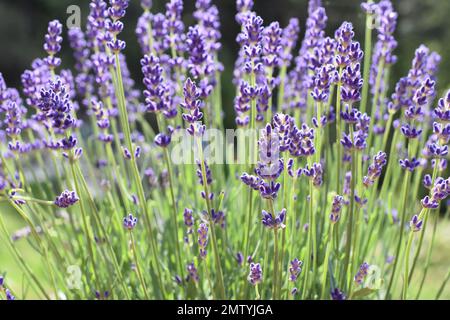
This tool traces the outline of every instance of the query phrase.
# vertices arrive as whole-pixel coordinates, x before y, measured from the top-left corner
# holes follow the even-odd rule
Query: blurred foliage
[[[34,58],[44,56],[42,45],[48,21],[56,18],[64,22],[68,17],[66,10],[72,3],[81,6],[83,22],[89,12],[89,0],[0,0],[0,70],[4,75],[10,86],[20,86],[20,75],[31,63]],[[396,53],[399,57],[398,62],[393,68],[391,80],[393,88],[397,80],[408,72],[416,48],[423,43],[442,55],[438,86],[441,93],[450,87],[450,64],[450,51],[447,46],[450,41],[450,20],[448,16],[450,9],[450,0],[392,0],[399,14],[396,38],[399,43]],[[234,95],[234,89],[231,82],[233,68],[238,48],[235,39],[240,29],[235,20],[235,0],[214,0],[220,9],[223,38],[223,47],[220,57],[226,68],[223,78],[224,104],[227,126],[234,126],[232,106]],[[278,20],[284,27],[291,17],[299,17],[302,28],[299,38],[303,38],[304,26],[307,16],[307,0],[256,0],[255,9],[263,18],[267,25],[270,21]],[[364,23],[365,18],[360,7],[361,0],[323,0],[329,17],[327,35],[333,35],[335,30],[345,20],[353,22],[355,26],[356,36],[363,45]],[[141,55],[134,32],[138,17],[142,13],[138,0],[132,0],[125,20],[126,28],[123,37],[127,42],[126,56],[131,72],[137,83],[141,84],[141,77],[139,61]],[[185,0],[185,20],[187,25],[193,23],[192,13],[194,9],[195,0]],[[65,42],[63,53],[64,67],[71,67],[73,61],[69,45]],[[154,12],[163,11],[166,0],[154,0]]]

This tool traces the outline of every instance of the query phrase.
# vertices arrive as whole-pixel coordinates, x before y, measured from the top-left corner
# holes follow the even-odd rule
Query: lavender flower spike
[[[134,229],[135,228],[137,224],[138,218],[133,216],[134,215],[130,213],[128,216],[123,219],[123,224],[124,228],[130,231]]]
[[[290,262],[289,272],[290,272],[289,280],[293,282],[295,282],[297,279],[302,270],[302,268],[303,262],[296,258]]]
[[[47,33],[45,36],[44,50],[47,52],[48,56],[45,61],[47,65],[51,70],[57,67],[61,64],[61,59],[55,57],[56,54],[60,52],[61,48],[61,44],[63,40],[62,36],[62,31],[63,25],[57,20],[55,20],[50,22],[48,26]]]
[[[263,277],[261,265],[258,263],[251,263],[250,266],[250,272],[248,276],[248,281],[254,286],[258,284],[262,281],[262,277]]]
[[[387,162],[386,157],[387,159],[386,153],[380,151],[376,156],[374,156],[372,164],[369,166],[368,171],[368,175],[363,177],[363,184],[367,187],[373,184],[377,178],[379,178],[381,174],[382,169],[386,164]]]
[[[204,223],[202,223],[198,229],[198,242],[200,253],[200,257],[203,259],[205,259],[207,254],[207,250],[206,249],[208,242],[208,226]]]
[[[330,215],[330,219],[332,223],[335,223],[339,221],[342,208],[344,204],[344,199],[342,196],[338,195],[337,195],[333,198],[332,207],[332,211]]]
[[[364,262],[360,267],[358,272],[357,273],[354,278],[355,283],[360,284],[364,281],[365,277],[367,276],[370,265],[368,263]]]
[[[423,222],[421,219],[420,221],[417,215],[414,215],[411,220],[410,223],[410,227],[413,232],[419,232],[421,230]]]
[[[77,202],[79,201],[79,199],[76,194],[75,191],[70,191],[66,190],[59,196],[58,196],[54,202],[54,204],[60,208],[67,208],[73,205]]]

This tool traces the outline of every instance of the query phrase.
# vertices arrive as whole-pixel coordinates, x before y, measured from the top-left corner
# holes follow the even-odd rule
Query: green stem
[[[333,245],[333,238],[332,240],[333,235],[334,223],[330,223],[329,230],[326,252],[325,256],[324,263],[323,262],[324,269],[322,277],[322,285],[321,296],[321,300],[325,300],[326,290],[326,286],[327,280],[326,282],[328,272],[329,260],[330,255]]]
[[[406,218],[406,205],[408,197],[407,198],[409,187],[409,183],[410,179],[409,179],[411,172],[408,170],[406,170],[403,183],[403,188],[401,208],[400,213],[401,221],[400,228],[400,232],[395,253],[395,258],[390,279],[387,289],[386,294],[386,298],[388,297],[392,287],[399,259],[402,244],[404,229]]]
[[[134,260],[136,267],[136,269],[138,276],[140,282],[145,296],[147,300],[150,300],[148,294],[147,288],[143,277],[138,259],[136,247],[134,238],[132,230],[129,231],[130,235],[130,238]]]
[[[366,109],[368,97],[369,81],[371,61],[372,55],[371,53],[372,49],[372,32],[373,14],[367,14],[366,17],[365,35],[364,64],[363,77],[364,81],[362,91],[361,108],[361,112],[364,113],[366,112]],[[369,1],[370,4],[373,1]]]
[[[211,228],[211,232],[216,269],[216,275],[218,279],[219,294],[219,298],[223,300],[226,298],[222,269],[220,259],[215,229],[215,224],[211,216],[212,212],[212,208],[209,197],[209,190],[207,182],[207,178],[206,169],[205,163],[203,155],[203,149],[200,137],[197,142],[201,164],[201,169],[202,175],[203,185],[205,196],[205,200],[207,207],[208,215]]]

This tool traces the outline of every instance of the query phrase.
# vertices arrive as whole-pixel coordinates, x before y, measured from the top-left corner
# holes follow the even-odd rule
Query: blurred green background
[[[0,69],[10,86],[20,87],[20,76],[24,69],[28,68],[34,58],[44,56],[42,45],[48,21],[56,18],[64,22],[68,17],[66,11],[69,6],[75,4],[81,6],[83,23],[88,13],[89,0],[0,0]],[[442,57],[438,81],[439,96],[450,87],[450,50],[448,50],[450,41],[450,0],[392,0],[394,5],[399,14],[398,25],[396,35],[399,45],[395,52],[399,57],[398,62],[392,69],[391,90],[398,79],[407,73],[416,48],[423,43],[439,53]],[[225,67],[223,79],[224,106],[226,114],[226,127],[232,127],[234,123],[234,115],[232,105],[234,90],[231,80],[234,63],[238,48],[235,39],[240,27],[235,23],[235,0],[214,0],[220,11],[223,37],[223,48],[220,54]],[[307,14],[307,0],[256,0],[255,9],[267,24],[274,20],[280,21],[283,27],[291,17],[299,17],[301,25],[300,39],[302,38]],[[327,30],[327,35],[333,35],[334,31],[344,20],[351,21],[355,27],[356,37],[363,45],[364,23],[364,16],[360,8],[360,0],[329,0],[323,2],[329,18]],[[448,249],[450,226],[449,221],[440,223],[431,268],[422,297],[433,298],[445,275],[450,264]],[[125,18],[126,28],[122,38],[127,41],[126,56],[133,77],[140,86],[141,80],[139,60],[141,55],[134,32],[138,16],[142,13],[138,0],[131,0],[131,5]],[[22,293],[22,274],[10,256],[4,244],[0,242],[0,273],[8,271],[8,283],[18,294]],[[23,242],[18,246],[37,274],[43,274],[42,261],[32,250],[27,243]],[[195,0],[185,0],[185,19],[187,26],[193,22],[192,14]],[[64,42],[63,57],[63,65],[70,68],[73,63],[72,54],[67,42]],[[11,231],[23,226],[20,220],[8,215],[7,220]],[[154,12],[163,10],[166,0],[154,0]],[[450,288],[446,288],[442,298],[450,299]],[[0,214],[5,214],[5,208],[0,207]],[[424,264],[424,256],[420,262]]]

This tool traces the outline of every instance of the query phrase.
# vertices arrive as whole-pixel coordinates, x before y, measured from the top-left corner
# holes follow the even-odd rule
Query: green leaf
[[[379,289],[374,289],[366,287],[354,292],[352,298],[360,298],[365,297],[377,291]]]

